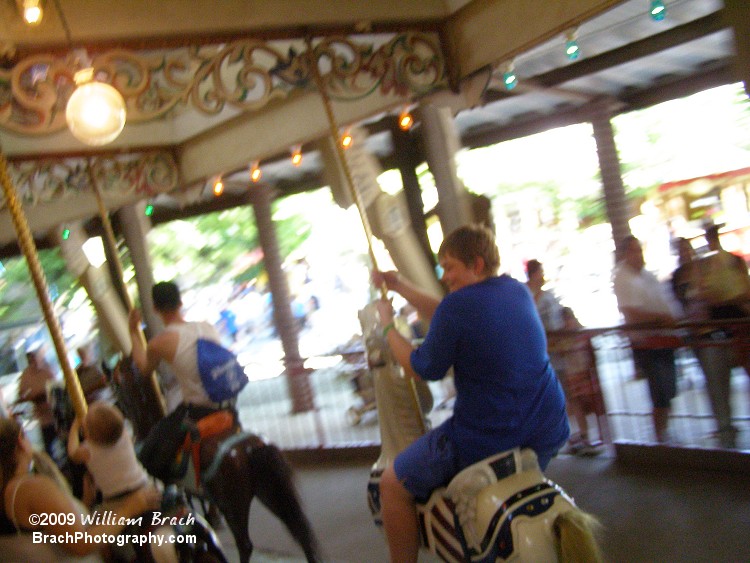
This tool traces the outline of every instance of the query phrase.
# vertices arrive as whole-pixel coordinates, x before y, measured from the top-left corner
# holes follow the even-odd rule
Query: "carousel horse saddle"
[[[464,469],[453,478],[448,486],[434,491],[427,503],[417,505],[424,546],[433,553],[453,553],[457,561],[502,561],[513,559],[520,554],[522,560],[555,561],[555,552],[548,553],[550,546],[554,546],[552,524],[557,515],[574,507],[573,501],[556,485],[545,478],[539,467],[535,453],[529,449],[514,449],[490,457]]]
[[[184,441],[178,453],[177,465],[180,476],[184,478],[191,460],[196,487],[200,486],[201,474],[208,468],[224,440],[240,433],[240,427],[233,412],[226,410],[221,410],[210,414],[194,422],[185,421],[187,429]]]

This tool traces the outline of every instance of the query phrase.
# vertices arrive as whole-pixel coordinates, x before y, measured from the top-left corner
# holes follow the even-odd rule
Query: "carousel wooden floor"
[[[613,454],[606,453],[599,457],[586,459],[562,454],[550,463],[546,474],[566,489],[582,508],[597,515],[604,526],[601,542],[609,562],[750,562],[750,486],[747,472],[679,468],[672,464],[653,467],[624,466],[616,461]],[[325,561],[333,563],[383,563],[387,561],[385,539],[372,523],[366,503],[365,492],[371,460],[343,462],[295,462],[297,481],[305,508],[322,543]],[[250,533],[256,548],[251,562],[297,563],[303,561],[300,551],[280,523],[258,503],[251,510]],[[224,529],[219,534],[231,562],[238,560],[230,534]],[[437,561],[423,553],[419,563]]]

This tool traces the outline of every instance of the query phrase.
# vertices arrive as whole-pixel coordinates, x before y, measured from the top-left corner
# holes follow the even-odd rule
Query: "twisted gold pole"
[[[81,387],[80,382],[69,361],[61,328],[53,310],[49,295],[45,276],[40,264],[36,247],[25,216],[8,172],[7,161],[4,153],[0,149],[0,178],[8,207],[18,238],[19,245],[26,259],[44,317],[57,353],[58,359],[63,372],[65,384],[77,417],[83,418],[87,411],[87,403]]]
[[[355,187],[352,174],[342,146],[338,139],[339,133],[331,102],[321,76],[311,39],[306,38],[310,68],[318,90],[322,98],[328,120],[331,137],[336,148],[336,152],[344,173],[347,186],[350,194],[357,207],[367,241],[369,256],[374,269],[378,270],[377,260],[372,245],[373,234],[361,195]],[[384,283],[380,288],[382,297],[387,299],[387,288]]]
[[[133,310],[134,306],[124,280],[123,268],[117,250],[116,241],[108,210],[104,202],[100,187],[93,172],[90,160],[87,164],[89,180],[96,198],[98,208],[104,231],[104,242],[107,246],[109,250],[109,254],[113,260],[117,279],[112,281],[119,284],[120,293],[123,296],[128,313]],[[166,404],[155,371],[149,375],[149,381],[161,410],[162,415],[166,415]],[[143,331],[139,330],[138,335],[145,349],[147,342]]]
[[[362,198],[354,183],[352,174],[342,146],[339,140],[339,130],[328,93],[320,73],[311,39],[307,37],[306,41],[307,45],[310,68],[318,90],[322,98],[327,116],[332,140],[336,148],[337,155],[344,172],[347,185],[351,196],[357,207],[367,241],[369,255],[374,269],[378,270],[377,262],[372,245],[373,234]],[[422,433],[426,433],[427,429],[414,380],[412,379],[410,383],[412,403],[418,418],[421,427]],[[382,298],[387,299],[387,287],[384,281],[380,288]],[[394,363],[390,353],[388,363]]]

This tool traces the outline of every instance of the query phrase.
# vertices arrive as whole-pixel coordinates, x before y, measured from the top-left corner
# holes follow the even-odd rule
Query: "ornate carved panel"
[[[26,161],[9,164],[8,171],[23,205],[31,207],[68,197],[92,193],[88,167],[106,199],[108,194],[121,196],[132,192],[145,196],[172,190],[178,185],[178,168],[171,153],[164,151],[148,153],[126,155],[119,157],[85,159],[81,158],[51,159],[40,161]],[[0,203],[0,210],[6,209],[4,197]]]
[[[157,51],[139,52],[116,49],[93,56],[92,63],[97,79],[110,83],[121,92],[127,104],[128,122],[134,123],[166,118],[187,108],[209,115],[220,113],[227,105],[247,112],[260,109],[273,100],[286,98],[294,89],[310,89],[315,86],[310,74],[310,56],[304,42],[267,42],[242,38],[225,44]],[[332,37],[319,40],[313,47],[314,58],[318,61],[331,99],[355,101],[375,92],[419,95],[445,85],[445,65],[437,34],[404,33],[393,36]],[[22,60],[8,70],[0,69],[0,127],[25,135],[42,135],[54,133],[65,127],[65,105],[75,86],[73,78],[75,70],[81,66],[72,52],[68,56],[36,55]]]

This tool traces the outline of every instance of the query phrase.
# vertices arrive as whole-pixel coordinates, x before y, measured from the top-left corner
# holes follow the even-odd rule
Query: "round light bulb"
[[[36,26],[40,24],[43,18],[43,10],[41,6],[40,0],[24,0],[23,5],[23,16],[26,23],[31,26]]]
[[[108,84],[96,81],[91,81],[78,86],[69,99],[66,109],[66,119],[71,132],[76,138],[89,145],[96,146],[103,145],[112,141],[121,133],[126,121],[126,109],[123,97],[115,88]]]
[[[24,12],[24,18],[27,24],[34,26],[40,24],[42,20],[42,13],[41,9],[37,6],[26,9]]]
[[[412,115],[407,111],[405,111],[400,114],[399,119],[399,126],[401,130],[405,131],[409,130],[412,126],[414,122]]]

